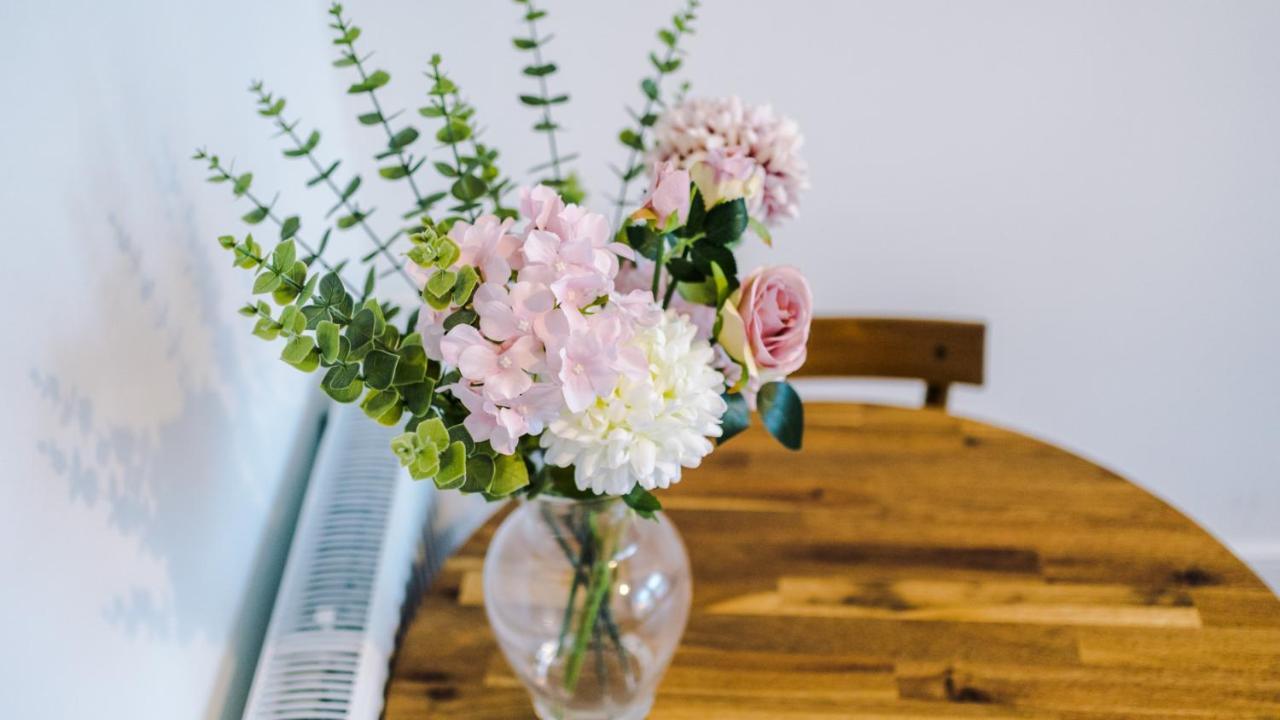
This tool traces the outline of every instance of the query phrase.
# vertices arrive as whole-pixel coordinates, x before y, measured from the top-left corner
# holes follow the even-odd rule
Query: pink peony
[[[762,182],[746,200],[752,216],[770,225],[797,216],[799,195],[808,185],[808,169],[799,152],[803,139],[794,120],[776,115],[770,106],[749,106],[736,97],[718,99],[690,98],[664,112],[654,128],[655,143],[649,155],[650,162],[671,161],[689,170],[715,150],[739,152],[763,172]]]
[[[733,359],[745,365],[753,381],[766,382],[782,379],[802,366],[806,359],[812,312],[813,299],[808,283],[796,268],[784,267],[761,267],[746,277],[741,286],[729,299],[722,311],[723,322],[718,341]]]

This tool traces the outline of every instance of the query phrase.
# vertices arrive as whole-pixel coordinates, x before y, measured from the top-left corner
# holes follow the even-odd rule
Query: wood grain
[[[886,718],[1046,718],[1096,720],[1123,718],[1280,718],[1280,603],[1242,562],[1184,516],[1117,475],[1063,451],[1008,431],[934,411],[854,405],[809,404],[805,451],[789,455],[756,429],[730,442],[662,498],[689,549],[695,580],[694,612],[651,717],[657,720]],[[531,718],[528,701],[493,643],[483,613],[478,570],[497,518],[482,528],[450,562],[406,631],[388,687],[386,718]]]

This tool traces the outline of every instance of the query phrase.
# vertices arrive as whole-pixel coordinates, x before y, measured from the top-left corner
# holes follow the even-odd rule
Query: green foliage
[[[450,223],[459,219],[474,221],[482,209],[481,201],[487,198],[493,212],[502,217],[514,217],[514,211],[503,206],[502,198],[511,188],[510,180],[502,178],[496,163],[498,152],[477,142],[478,131],[474,123],[475,109],[461,100],[457,85],[443,72],[440,55],[433,55],[426,75],[430,81],[428,104],[418,109],[421,116],[440,120],[441,125],[434,135],[435,139],[449,150],[453,162],[434,162],[433,166],[438,173],[450,181],[449,192],[441,197],[452,197],[457,202],[449,208],[451,214],[442,220]]]
[[[760,390],[757,396],[757,404],[763,423],[770,434],[786,447],[793,450],[799,450],[802,445],[804,424],[802,404],[798,395],[790,384],[784,381],[766,383]]]
[[[693,23],[701,0],[687,0],[685,8],[673,17],[671,28],[660,28],[657,34],[663,48],[663,57],[651,52],[650,59],[655,71],[653,75],[643,78],[639,85],[645,101],[641,112],[629,111],[636,124],[621,131],[618,136],[620,143],[628,149],[627,162],[620,168],[615,168],[615,174],[619,177],[620,187],[616,197],[614,225],[620,225],[624,211],[630,201],[627,195],[629,184],[645,170],[640,158],[646,147],[645,138],[646,132],[657,121],[653,109],[664,105],[661,89],[663,78],[679,70],[682,63],[680,42],[684,37],[693,33]]]
[[[747,429],[750,424],[750,412],[747,402],[740,392],[723,395],[727,408],[721,419],[722,434],[718,439],[717,443],[722,444]]]
[[[635,485],[623,498],[624,502],[639,515],[646,519],[656,519],[656,513],[661,510],[661,503],[653,494],[639,485]]]
[[[453,267],[462,251],[447,235],[452,224],[490,210],[503,218],[516,214],[502,202],[513,185],[498,169],[498,151],[480,142],[475,108],[463,100],[457,84],[443,72],[439,56],[430,59],[428,104],[418,111],[437,125],[431,132],[395,120],[400,113],[385,111],[378,98],[392,77],[386,70],[366,66],[370,56],[356,50],[362,34],[335,2],[329,10],[338,56],[333,64],[355,74],[347,89],[370,106],[356,118],[362,125],[381,128],[387,143],[376,155],[379,177],[409,185],[415,202],[402,219],[421,220],[421,227],[405,228],[382,240],[367,222],[375,210],[360,206],[361,175],[344,172],[342,160],[321,158],[323,133],[285,116],[291,105],[257,81],[251,85],[257,112],[285,138],[282,156],[310,164],[307,187],[327,186],[335,199],[318,231],[319,243],[309,245],[302,233],[317,224],[276,208],[278,197],[256,191],[254,175],[222,164],[216,156],[198,150],[195,158],[208,164],[210,182],[222,184],[250,206],[241,218],[264,238],[262,224],[274,225],[280,241],[267,252],[251,235],[218,237],[219,245],[231,254],[233,264],[249,272],[256,297],[239,309],[253,324],[253,335],[278,343],[280,359],[303,372],[316,372],[322,390],[338,402],[357,403],[376,422],[406,429],[392,441],[392,449],[413,477],[494,499],[520,492],[533,494],[549,487],[574,497],[572,469],[550,468],[539,461],[537,438],[525,438],[512,456],[499,454],[486,442],[475,442],[461,423],[467,412],[457,399],[436,389],[460,381],[460,375],[429,359],[415,328],[418,312],[400,318],[400,308],[377,298],[375,258],[383,259],[416,288],[403,269],[405,254],[429,274],[420,296],[429,307],[448,311],[445,328],[480,324],[475,310],[469,306],[480,279],[475,267]],[[668,259],[679,286],[700,284],[710,299],[721,302],[737,278],[730,248],[742,231],[735,211],[720,216],[697,210],[698,230],[670,227],[621,234],[646,254]],[[519,98],[539,115],[533,129],[547,136],[550,160],[531,169],[571,202],[581,202],[584,196],[578,176],[567,167],[577,156],[558,152],[557,137],[561,128],[551,114],[570,97],[548,91],[559,65],[541,56],[552,36],[539,34],[537,24],[548,15],[529,0],[518,0],[529,32],[512,43],[531,57],[521,71],[537,88]],[[646,132],[657,120],[655,109],[662,106],[661,79],[680,68],[679,41],[689,33],[697,0],[657,36],[669,53],[651,57],[655,72],[639,86],[648,104],[620,137],[634,157],[620,173],[626,183],[642,174],[634,155],[646,147]],[[372,246],[361,261],[370,265],[359,291],[342,276],[347,261],[331,264],[324,256],[334,226],[340,231],[360,228]],[[424,194],[418,188],[417,173],[428,159],[414,153],[427,133],[447,150],[432,166],[446,181],[439,192]],[[638,487],[625,500],[639,514],[652,518],[661,506],[652,494]],[[410,239],[408,253],[393,253],[388,247],[402,235]],[[775,390],[774,406],[786,406],[787,397]],[[440,202],[448,208],[430,216]]]
[[[337,203],[329,209],[328,216],[341,209],[345,212],[336,223],[340,230],[360,225],[376,251],[362,259],[366,263],[379,253],[412,289],[416,287],[403,268],[403,262],[388,251],[386,245],[365,221],[370,212],[361,209],[353,197],[361,182],[360,175],[354,175],[341,190],[333,176],[342,161],[336,160],[326,165],[319,160],[315,153],[321,138],[319,130],[312,130],[304,141],[296,129],[300,121],[289,122],[281,115],[285,104],[284,98],[274,96],[261,81],[255,81],[249,88],[257,100],[259,114],[270,119],[280,135],[289,139],[292,146],[285,149],[282,154],[289,159],[306,159],[317,174],[306,182],[309,187],[323,183],[337,196]],[[293,237],[300,226],[299,219],[295,216],[286,218],[281,228],[281,238]],[[259,207],[242,218],[253,225],[268,216],[269,208]],[[396,142],[401,148],[416,138],[417,131],[407,127],[398,134]],[[323,245],[317,252],[323,252]]]
[[[390,82],[390,74],[382,69],[368,70],[365,65],[368,56],[361,56],[355,47],[362,31],[343,15],[343,7],[336,2],[329,7],[330,25],[335,34],[333,44],[339,48],[339,58],[333,62],[335,67],[349,67],[355,70],[359,79],[348,87],[348,94],[368,96],[373,111],[358,115],[359,123],[368,126],[381,126],[387,139],[387,148],[378,154],[378,160],[393,158],[394,163],[379,168],[379,176],[394,181],[404,180],[410,188],[414,199],[413,208],[403,216],[408,219],[428,212],[433,204],[428,196],[424,196],[417,186],[415,174],[426,161],[426,157],[417,157],[406,151],[419,137],[419,132],[410,125],[394,131],[390,124],[391,117],[383,109],[376,92]],[[352,226],[364,218],[358,213],[349,210],[347,217],[352,218],[347,225]]]
[[[550,174],[540,178],[539,182],[555,188],[565,196],[568,202],[581,202],[584,195],[575,175],[567,167],[574,155],[561,155],[558,146],[557,132],[561,127],[552,118],[552,108],[568,102],[569,96],[564,94],[554,95],[549,92],[549,80],[558,70],[558,65],[543,58],[543,49],[552,39],[551,35],[543,36],[538,33],[537,21],[546,17],[546,11],[538,9],[531,0],[516,0],[517,4],[523,7],[528,36],[513,38],[514,48],[531,53],[532,62],[522,68],[522,74],[535,80],[537,84],[537,94],[520,94],[519,99],[523,104],[539,111],[539,119],[533,126],[533,131],[547,135],[549,161],[530,170],[535,173],[550,169]]]

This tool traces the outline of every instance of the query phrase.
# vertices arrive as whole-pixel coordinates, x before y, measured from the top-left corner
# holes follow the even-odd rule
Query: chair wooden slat
[[[926,407],[945,407],[949,386],[954,383],[982,384],[984,380],[985,328],[984,323],[917,319],[879,318],[824,317],[813,320],[807,363],[794,376],[801,377],[867,377],[920,379],[926,383]]]

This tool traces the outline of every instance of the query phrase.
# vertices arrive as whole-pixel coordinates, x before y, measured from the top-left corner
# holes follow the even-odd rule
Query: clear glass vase
[[[640,518],[619,499],[579,500],[542,496],[522,503],[502,522],[488,549],[484,569],[484,599],[490,625],[510,665],[531,694],[536,713],[544,720],[637,720],[648,715],[657,687],[683,635],[691,604],[691,575],[685,547],[669,518],[660,514],[655,521]]]

